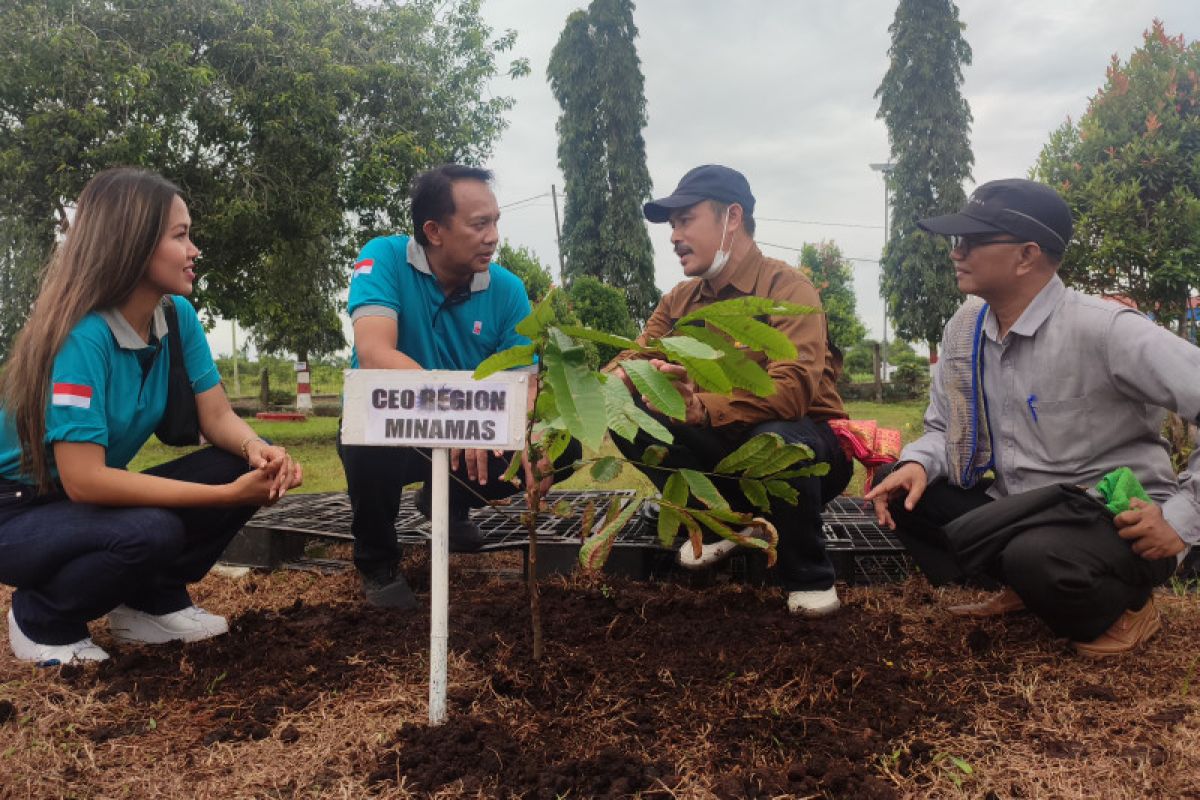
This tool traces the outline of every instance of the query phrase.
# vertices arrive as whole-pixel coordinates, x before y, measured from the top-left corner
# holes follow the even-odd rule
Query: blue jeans
[[[35,642],[52,645],[69,644],[88,636],[87,623],[104,615],[120,604],[152,614],[171,613],[192,605],[185,585],[203,578],[245,522],[257,511],[256,507],[166,509],[151,507],[116,508],[73,502],[60,492],[33,499],[30,488],[11,483],[0,488],[0,582],[16,587],[12,600],[13,613],[22,632]],[[210,485],[230,483],[249,469],[239,457],[210,447],[147,470],[145,474]]]
[[[778,433],[787,443],[802,443],[813,449],[816,462],[830,463],[830,473],[821,477],[796,478],[789,481],[798,493],[798,503],[793,505],[772,496],[770,513],[763,515],[774,524],[779,534],[776,569],[780,584],[787,591],[826,590],[835,584],[835,570],[826,552],[821,513],[826,503],[845,489],[852,474],[852,469],[827,422],[806,417],[794,420],[773,420],[750,426],[741,425],[717,428],[689,425],[673,419],[658,417],[675,437],[659,469],[638,463],[647,446],[660,443],[640,431],[632,444],[619,437],[613,437],[614,443],[661,491],[673,470],[685,468],[708,472],[727,455],[753,436],[765,433]],[[714,483],[734,510],[759,513],[741,492],[736,479],[715,478]]]

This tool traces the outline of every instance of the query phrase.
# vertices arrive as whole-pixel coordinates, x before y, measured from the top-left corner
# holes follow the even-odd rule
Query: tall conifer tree
[[[593,0],[587,8],[571,14],[551,55],[547,75],[552,90],[562,110],[556,127],[559,135],[558,158],[565,180],[566,200],[561,244],[565,259],[565,281],[586,274],[625,291],[631,315],[638,321],[645,321],[660,297],[655,285],[652,248],[640,208],[650,195],[651,183],[646,163],[643,129],[647,121],[644,82],[634,41],[637,35],[631,0]]]
[[[962,300],[949,264],[948,246],[943,238],[917,230],[917,219],[957,211],[966,198],[961,184],[972,175],[973,156],[968,138],[973,117],[960,89],[963,80],[962,67],[971,63],[971,49],[965,40],[956,5],[950,0],[900,0],[890,31],[893,40],[889,51],[890,65],[875,96],[881,101],[878,115],[888,127],[893,172],[887,177],[892,199],[890,229],[882,263],[882,293],[898,335],[907,340],[929,342],[933,355],[943,327]]]

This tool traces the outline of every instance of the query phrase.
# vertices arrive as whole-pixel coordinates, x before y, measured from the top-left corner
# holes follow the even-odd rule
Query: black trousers
[[[402,555],[394,527],[405,485],[431,480],[431,450],[415,448],[349,445],[342,444],[339,433],[337,447],[347,477],[347,488],[352,510],[353,558],[360,571],[369,571],[380,566],[397,563]],[[506,498],[524,489],[524,470],[518,471],[519,485],[500,479],[507,469],[512,453],[506,453],[500,458],[489,455],[487,484],[482,486],[468,479],[465,460],[451,474],[449,485],[449,508],[460,512],[484,506],[490,501]],[[574,439],[555,463],[556,481],[567,477],[571,466],[582,454],[581,446]]]
[[[0,582],[16,587],[11,605],[21,630],[36,642],[55,645],[72,643],[87,636],[87,623],[104,615],[120,604],[153,614],[171,613],[192,605],[186,586],[204,577],[236,533],[258,508],[253,506],[168,509],[153,507],[109,507],[73,502],[61,493],[32,499],[32,492],[13,484],[0,494]],[[189,482],[216,485],[232,482],[249,469],[240,457],[209,447],[147,470],[148,474]]]
[[[1107,511],[1065,513],[1062,504],[1050,509],[1030,509],[1023,520],[1013,520],[1013,508],[1041,489],[993,501],[986,493],[986,484],[963,490],[941,480],[931,483],[912,513],[904,510],[901,496],[889,506],[902,542],[933,584],[987,582],[990,578],[1015,590],[1029,610],[1041,618],[1056,634],[1078,641],[1091,641],[1106,631],[1127,610],[1143,607],[1153,588],[1167,581],[1176,569],[1175,558],[1148,560],[1134,554],[1129,543],[1120,537]],[[964,569],[954,551],[962,547],[947,536],[946,525],[965,515],[978,535],[988,524],[989,515],[1004,520],[982,535],[1004,537],[994,546],[995,555],[977,568]],[[877,475],[880,481],[891,471],[891,466]],[[951,526],[956,537],[960,526]]]
[[[687,425],[675,420],[659,417],[675,438],[659,468],[640,465],[641,455],[648,446],[661,443],[640,431],[633,444],[617,436],[614,440],[621,452],[652,480],[661,492],[671,474],[670,468],[685,468],[708,472],[722,459],[753,436],[764,433],[777,433],[788,443],[802,443],[813,449],[816,462],[828,462],[832,468],[826,476],[794,479],[790,482],[800,496],[796,507],[774,496],[767,517],[777,528],[779,535],[777,570],[783,588],[788,591],[824,590],[833,586],[835,579],[834,567],[826,554],[821,515],[824,505],[846,487],[852,474],[851,467],[827,422],[805,417],[795,420],[770,421],[748,428],[743,426],[715,428]],[[718,478],[713,481],[734,510],[759,512],[742,493],[736,479]]]

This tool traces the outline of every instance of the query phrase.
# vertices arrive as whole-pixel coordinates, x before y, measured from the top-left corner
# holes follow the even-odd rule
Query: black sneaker
[[[416,598],[403,575],[399,572],[395,564],[384,567],[361,572],[364,598],[368,604],[377,607],[409,610],[416,608],[418,604]]]
[[[470,509],[466,507],[456,507],[452,505],[449,508],[449,550],[453,553],[476,553],[483,547],[485,540],[478,526],[470,520]],[[428,520],[432,520],[430,495],[428,484],[418,492],[415,502],[416,509]]]

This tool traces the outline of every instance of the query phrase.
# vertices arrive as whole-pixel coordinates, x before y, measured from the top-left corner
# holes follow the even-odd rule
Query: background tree
[[[43,248],[46,240],[53,237],[53,230],[39,232],[31,229],[24,221],[10,217],[0,217],[0,361],[7,357],[10,345],[24,323],[37,287],[38,276],[48,254]],[[47,223],[46,228],[54,227]]]
[[[479,0],[386,0],[368,5],[346,0],[137,0],[10,0],[0,11],[0,193],[0,217],[19,220],[42,234],[42,250],[50,245],[48,221],[67,218],[67,205],[93,173],[115,164],[136,164],[157,170],[181,185],[190,202],[203,277],[193,301],[252,330],[259,349],[317,355],[344,346],[334,300],[347,281],[352,252],[366,237],[405,224],[404,187],[417,171],[443,161],[477,162],[488,154],[512,102],[505,98],[482,99],[484,85],[497,72],[496,55],[512,47],[511,32],[494,40],[479,16]],[[520,60],[508,68],[514,76],[528,70]]]
[[[1085,292],[1126,295],[1158,319],[1184,333],[1188,298],[1200,284],[1200,42],[1185,43],[1184,36],[1168,37],[1161,22],[1155,20],[1143,43],[1123,64],[1114,54],[1105,81],[1076,125],[1068,119],[1052,136],[1042,151],[1033,175],[1058,189],[1072,208],[1076,229],[1060,271],[1064,279]]]
[[[852,267],[834,242],[822,242],[818,244],[805,244],[802,249],[799,268],[808,276],[818,290],[826,317],[831,341],[845,353],[863,340],[867,329],[857,314]]]
[[[553,285],[550,270],[537,258],[536,254],[524,246],[513,247],[506,239],[501,245],[496,256],[496,262],[510,271],[522,280],[531,303],[536,305],[548,294]]]
[[[564,281],[570,286],[578,276],[589,275],[611,286],[624,288],[631,317],[640,323],[646,320],[660,297],[655,285],[652,248],[642,215],[642,205],[650,196],[651,182],[646,164],[643,131],[647,121],[644,82],[634,41],[637,35],[631,0],[592,0],[587,9],[571,13],[551,56],[546,76],[562,111],[556,126],[559,136],[558,156],[566,193],[562,242],[565,264]]]
[[[882,262],[882,293],[897,332],[903,338],[928,342],[933,356],[945,323],[962,302],[951,270],[947,269],[949,249],[943,237],[928,235],[916,228],[917,219],[957,211],[965,199],[962,184],[970,176],[974,158],[968,141],[972,117],[966,100],[961,96],[962,66],[970,64],[971,50],[964,38],[957,7],[951,0],[900,0],[890,31],[893,40],[889,51],[890,65],[875,95],[881,103],[877,116],[887,123],[893,172],[887,177],[892,199],[890,228]]]
[[[853,379],[873,378],[874,370],[874,349],[879,343],[874,340],[865,338],[856,345],[845,352],[843,361],[844,373]]]
[[[587,275],[576,277],[568,292],[568,298],[573,310],[582,324],[596,330],[632,339],[638,335],[638,327],[632,320],[628,309],[626,292],[622,289],[606,285]],[[598,341],[596,348],[600,364],[606,364],[621,351],[620,347]]]
[[[889,342],[883,356],[887,363],[895,368],[908,364],[912,364],[924,366],[928,364],[928,360],[918,354],[910,343],[902,339],[897,338]]]

